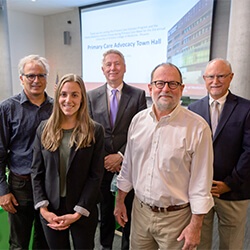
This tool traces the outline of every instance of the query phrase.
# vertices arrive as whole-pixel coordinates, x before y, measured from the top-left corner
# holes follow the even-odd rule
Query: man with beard
[[[115,214],[117,221],[123,227],[127,221],[126,208],[124,204],[124,199],[129,191],[134,187],[135,195],[132,212],[130,249],[191,249],[199,245],[201,228],[204,215],[213,207],[213,201],[210,191],[212,183],[213,169],[213,154],[210,128],[203,118],[184,108],[179,103],[184,87],[181,73],[177,67],[169,62],[156,66],[151,75],[151,82],[148,86],[153,102],[152,107],[141,112],[134,117],[129,128],[127,145],[121,170],[117,182],[119,190],[116,203]]]

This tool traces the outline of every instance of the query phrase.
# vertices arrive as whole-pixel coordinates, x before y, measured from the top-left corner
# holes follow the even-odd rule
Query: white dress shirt
[[[224,105],[226,101],[227,96],[229,93],[229,91],[227,91],[227,93],[223,96],[220,98],[216,100],[219,104],[218,108],[219,112],[219,118],[224,107]],[[211,105],[214,100],[209,94],[209,98],[210,114],[210,118],[211,116]]]
[[[152,107],[138,113],[133,119],[129,128],[127,144],[122,167],[117,182],[118,188],[125,192],[129,192],[133,187],[137,197],[144,203],[161,207],[167,207],[171,205],[180,205],[190,202],[192,214],[203,214],[208,212],[213,205],[211,190],[213,175],[213,151],[212,146],[211,131],[208,125],[204,119],[196,114],[180,106],[180,103],[172,113],[162,118],[158,122],[153,111]]]

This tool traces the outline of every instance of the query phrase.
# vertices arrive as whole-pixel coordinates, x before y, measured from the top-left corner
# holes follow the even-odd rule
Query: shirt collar
[[[220,105],[223,106],[226,100],[227,96],[229,93],[228,89],[226,93],[226,94],[220,98],[215,101],[219,102]],[[209,105],[211,105],[214,100],[209,94]]]
[[[107,86],[107,90],[109,95],[112,95],[111,89],[112,91],[113,89],[108,83]],[[124,85],[123,82],[115,89],[118,89],[120,94],[121,94],[123,86]]]
[[[26,102],[27,102],[31,103],[29,99],[25,93],[23,89],[23,91],[21,93],[20,103],[22,104]],[[45,100],[41,105],[41,106],[46,103],[49,102],[53,103],[53,99],[52,98],[48,96],[46,92],[44,92],[45,96]]]
[[[24,89],[21,93],[21,97],[20,102],[22,104],[26,102],[30,102],[30,101],[26,95],[24,91]]]
[[[169,121],[170,119],[175,117],[179,111],[181,107],[181,105],[179,102],[172,112],[167,115],[162,117],[161,119],[166,119],[167,117]],[[156,104],[152,104],[151,110],[150,112],[150,116],[154,119],[152,120],[157,121],[157,119],[155,114],[154,105]]]

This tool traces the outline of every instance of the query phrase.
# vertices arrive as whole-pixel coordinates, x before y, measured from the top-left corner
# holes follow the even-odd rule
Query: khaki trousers
[[[143,204],[135,197],[133,205],[132,214],[131,228],[130,241],[130,250],[136,250],[171,249],[180,249],[184,246],[184,241],[178,242],[177,239],[181,233],[184,228],[189,224],[191,218],[191,214],[190,207],[185,208],[177,211],[165,212],[161,212],[157,213],[152,211],[147,205]]]
[[[243,249],[244,242],[244,238],[246,219],[249,200],[235,201],[230,201],[219,199],[214,197],[215,206],[205,215],[202,228],[200,245],[198,247],[199,250],[204,249],[211,249],[212,247],[213,224],[214,218],[214,214],[216,213],[218,218],[219,244],[219,249],[238,250]]]

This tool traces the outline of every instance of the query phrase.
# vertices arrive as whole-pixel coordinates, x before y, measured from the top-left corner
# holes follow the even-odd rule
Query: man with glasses
[[[214,59],[208,63],[203,77],[209,94],[202,99],[189,105],[189,109],[195,112],[203,117],[211,127],[213,140],[214,158],[214,169],[213,186],[211,190],[214,200],[215,205],[204,218],[202,230],[200,249],[211,249],[212,245],[212,238],[214,214],[217,213],[220,244],[219,249],[243,249],[245,225],[250,195],[250,101],[242,98],[233,94],[229,90],[230,84],[234,76],[230,63],[222,59]],[[213,118],[216,113],[216,119]],[[217,106],[216,110],[213,106]]]
[[[129,129],[127,145],[121,170],[117,181],[119,190],[116,203],[115,214],[118,223],[123,227],[127,221],[126,209],[124,205],[124,199],[129,191],[134,187],[135,195],[132,212],[131,233],[131,249],[191,249],[197,246],[200,240],[200,233],[203,217],[213,206],[212,196],[210,192],[213,172],[212,167],[213,161],[212,142],[210,128],[203,118],[180,106],[180,100],[184,88],[181,73],[177,67],[169,62],[156,66],[151,75],[151,82],[148,86],[153,102],[152,107],[142,111],[133,118]]]
[[[90,116],[97,122],[103,125],[105,132],[105,150],[104,173],[103,179],[101,185],[101,191],[103,198],[100,204],[100,215],[101,219],[100,226],[100,241],[102,250],[111,250],[112,248],[116,223],[115,225],[114,209],[115,197],[114,192],[111,191],[110,188],[114,174],[120,171],[127,140],[127,134],[130,123],[134,115],[147,107],[145,93],[145,91],[126,84],[123,80],[126,70],[126,66],[124,56],[120,51],[111,49],[107,51],[103,54],[102,66],[102,70],[107,82],[98,88],[88,92],[88,107]],[[125,250],[129,249],[130,222],[129,221],[124,229],[123,227],[121,249]],[[128,211],[131,211],[134,194],[132,189],[125,202]]]
[[[32,161],[33,145],[36,129],[42,120],[48,119],[52,111],[53,103],[53,99],[48,96],[45,92],[47,81],[47,76],[49,72],[49,66],[46,59],[37,55],[30,55],[21,59],[18,66],[20,78],[23,88],[22,92],[3,101],[0,105],[0,206],[9,213],[10,235],[9,239],[10,249],[28,249],[34,220],[34,232],[33,249],[48,249],[47,245],[40,222],[38,211],[34,210],[33,198],[30,174],[30,170]],[[8,182],[6,176],[6,167],[9,169]]]

